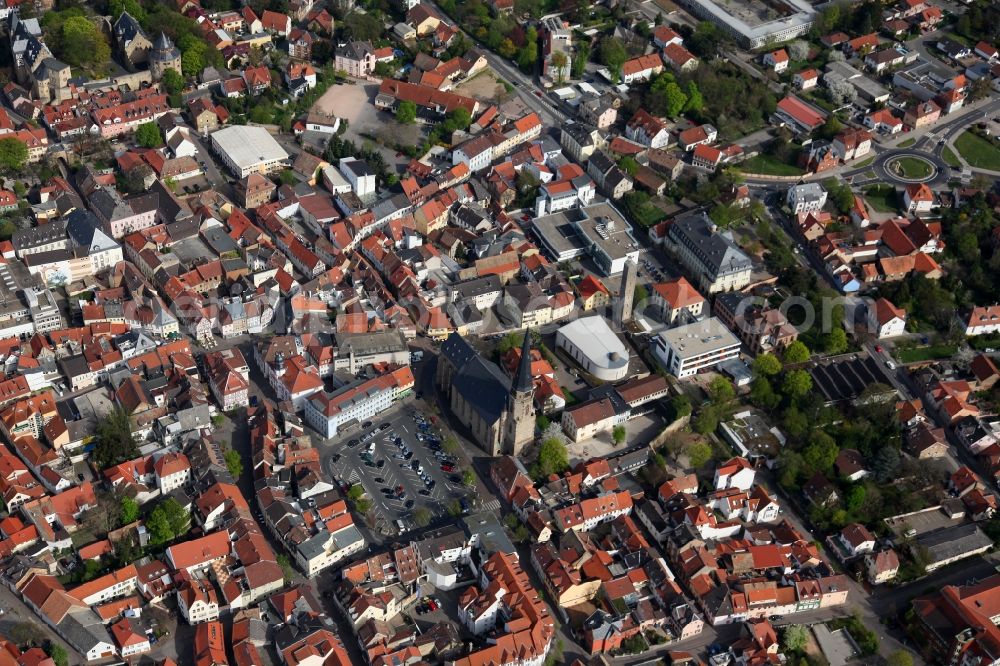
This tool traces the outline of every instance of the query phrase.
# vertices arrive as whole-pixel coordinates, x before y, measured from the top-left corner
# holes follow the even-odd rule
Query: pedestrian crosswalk
[[[360,482],[360,476],[356,469],[351,469],[344,481],[349,484],[354,484]]]
[[[501,507],[501,502],[497,499],[493,499],[483,503],[481,507],[481,511],[496,512],[500,511]]]

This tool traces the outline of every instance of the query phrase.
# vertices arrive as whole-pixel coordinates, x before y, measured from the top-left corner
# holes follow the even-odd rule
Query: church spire
[[[530,393],[533,389],[533,379],[531,375],[530,344],[530,330],[526,329],[524,337],[518,369],[514,379],[513,390],[518,393]]]

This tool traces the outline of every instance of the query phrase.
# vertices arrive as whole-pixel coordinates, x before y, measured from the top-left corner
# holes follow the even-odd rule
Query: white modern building
[[[265,128],[233,125],[219,130],[211,134],[213,151],[233,174],[239,178],[244,178],[253,173],[268,174],[284,167],[289,157],[287,153]]]
[[[342,158],[339,163],[338,168],[341,173],[350,184],[356,196],[363,202],[369,202],[376,197],[376,177],[374,172],[366,162],[352,158]]]
[[[334,437],[343,426],[349,423],[358,423],[375,416],[385,410],[397,399],[413,388],[413,374],[407,366],[396,371],[367,380],[363,380],[351,383],[331,393],[321,391],[311,396],[304,404],[304,415],[307,422],[322,435],[326,438]]]
[[[583,208],[574,208],[535,218],[532,225],[547,253],[557,262],[589,255],[605,275],[611,276],[621,274],[628,261],[639,262],[640,247],[633,236],[631,227],[622,214],[609,203],[597,203]]]
[[[755,11],[746,11],[746,3],[731,3],[735,9],[744,9],[738,15],[729,11],[730,3],[724,3],[717,0],[680,0],[679,4],[686,8],[699,18],[711,22],[735,38],[744,48],[755,49],[771,43],[786,42],[806,33],[811,28],[817,12],[808,0],[788,0],[778,5],[768,5],[768,16],[762,17]]]
[[[827,193],[819,183],[804,183],[790,187],[786,196],[786,203],[793,213],[797,214],[801,212],[816,212],[822,209],[826,202],[827,198]]]
[[[556,345],[563,350],[589,374],[603,381],[612,382],[625,378],[629,373],[629,352],[601,315],[593,315],[578,319],[560,328],[556,334]]]
[[[722,362],[740,357],[740,341],[718,318],[713,317],[698,322],[663,331],[651,340],[651,348],[656,359],[670,372],[679,378],[691,376],[703,370],[710,369]]]

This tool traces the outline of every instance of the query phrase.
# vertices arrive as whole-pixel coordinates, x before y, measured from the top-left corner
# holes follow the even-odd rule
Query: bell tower
[[[518,368],[508,395],[505,413],[503,444],[503,452],[517,456],[525,445],[534,439],[535,419],[533,400],[533,379],[531,375],[530,340],[530,332],[526,329]]]

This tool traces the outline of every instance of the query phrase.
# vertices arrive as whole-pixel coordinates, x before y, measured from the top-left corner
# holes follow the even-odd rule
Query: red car
[[[880,344],[875,346],[875,351],[878,353],[882,353],[883,349]]]
[[[455,466],[450,464],[445,464],[441,465],[441,469],[446,472],[452,472],[455,470]]]

